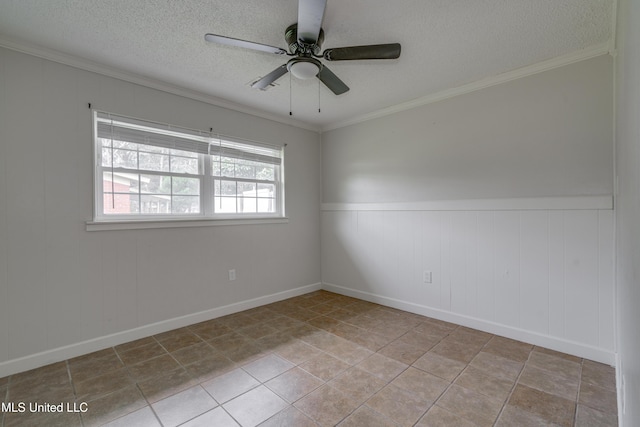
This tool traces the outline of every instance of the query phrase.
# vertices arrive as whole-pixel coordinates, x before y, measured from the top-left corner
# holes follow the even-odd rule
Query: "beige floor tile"
[[[243,328],[254,324],[259,323],[259,321],[241,312],[224,316],[216,319],[219,323],[228,327],[234,330]]]
[[[426,350],[417,347],[408,343],[400,341],[402,338],[392,342],[378,351],[378,353],[403,363],[409,365],[425,354]]]
[[[274,333],[260,338],[254,341],[255,344],[265,352],[276,352],[282,348],[284,348],[292,342],[297,340],[285,331],[279,331]]]
[[[416,427],[478,427],[473,423],[447,410],[434,404],[415,426]]]
[[[492,426],[498,416],[503,405],[503,401],[476,392],[453,384],[440,398],[436,403],[439,406],[468,420],[473,422],[479,426]]]
[[[373,332],[368,332],[364,330],[358,328],[358,335],[348,336],[344,337],[359,345],[372,351],[377,351],[381,348],[385,346],[393,340],[389,338],[377,334]]]
[[[186,423],[181,425],[181,427],[239,427],[239,424],[221,407],[217,407],[193,419]]]
[[[148,405],[136,386],[130,386],[92,401],[88,402],[88,412],[81,414],[85,426],[99,426],[106,423],[129,414]]]
[[[231,332],[231,333],[223,335],[207,340],[208,343],[215,349],[222,352],[233,350],[243,345],[251,343],[251,341],[249,338],[239,334],[235,332]]]
[[[350,367],[347,363],[341,361],[325,353],[322,353],[317,356],[299,365],[300,368],[321,379],[321,380],[328,381],[336,376]]]
[[[322,426],[334,426],[356,409],[358,403],[340,391],[332,387],[325,385],[299,400],[293,405]]]
[[[221,353],[235,363],[242,365],[248,364],[269,354],[270,352],[261,348],[252,342],[230,350]]]
[[[327,352],[331,355],[350,365],[354,365],[362,361],[373,354],[373,352],[363,347],[341,338],[340,342],[330,348]]]
[[[618,419],[617,414],[605,413],[592,408],[579,404],[577,408],[576,420],[575,427],[618,427]]]
[[[430,406],[432,402],[423,400],[411,393],[392,384],[389,384],[377,393],[366,402],[366,406],[383,415],[401,426],[413,426],[425,413]]]
[[[430,335],[436,337],[443,338],[448,335],[458,327],[458,326],[450,323],[439,321],[435,319],[427,319],[413,329],[420,333]]]
[[[69,368],[71,375],[73,381],[83,381],[121,368],[124,366],[120,359],[113,348],[110,348],[81,357],[72,359],[69,360]]]
[[[335,335],[324,330],[318,329],[316,329],[300,337],[300,339],[306,343],[315,347],[323,351],[328,352],[332,350],[336,346],[340,345],[343,339]]]
[[[143,381],[138,381],[138,386],[147,400],[151,403],[158,401],[189,388],[197,384],[196,380],[191,377],[184,368],[179,368],[172,371],[170,371]]]
[[[152,407],[164,427],[170,427],[177,426],[202,414],[218,406],[218,403],[199,385],[198,385],[154,403]]]
[[[412,366],[435,375],[446,380],[453,381],[467,365],[459,361],[447,358],[431,352],[427,352],[427,353],[415,362],[414,362]]]
[[[51,364],[27,371],[12,375],[10,381],[12,386],[23,383],[32,384],[34,385],[46,381],[52,380],[58,382],[62,379],[68,379],[67,362],[56,362],[58,363]],[[2,384],[7,385],[9,382],[9,377],[3,377]]]
[[[281,411],[267,420],[259,425],[261,427],[316,427],[319,425],[312,420],[293,406],[289,406],[289,407]]]
[[[339,390],[360,404],[363,403],[385,386],[387,382],[363,370],[356,367],[352,367],[329,382],[329,385]]]
[[[527,362],[528,365],[547,371],[553,375],[563,378],[569,381],[579,381],[581,374],[581,364],[565,358],[536,351],[533,351],[530,355],[529,359]]]
[[[243,369],[261,382],[265,382],[291,369],[296,365],[276,355],[271,354],[269,355],[243,366]]]
[[[131,426],[140,427],[162,427],[156,416],[148,405],[145,407],[106,424],[104,427],[133,427]]]
[[[486,352],[523,363],[527,361],[530,353],[533,349],[533,345],[498,336],[494,336],[483,348],[482,351]]]
[[[173,352],[180,349],[194,345],[203,341],[204,340],[192,332],[187,328],[181,328],[181,329],[161,334],[155,336],[156,340],[169,352]]]
[[[189,326],[190,330],[204,340],[208,340],[224,335],[231,333],[232,329],[214,319],[209,321],[203,322],[193,325]]]
[[[467,345],[456,340],[447,340],[448,336],[440,342],[429,351],[431,352],[450,359],[456,360],[466,364],[468,363],[477,355],[481,348],[481,346]]]
[[[420,399],[431,403],[435,402],[446,389],[449,386],[450,382],[431,374],[415,368],[410,367],[393,380],[391,384],[409,392],[414,396]]]
[[[114,348],[118,354],[128,351],[135,348],[153,343],[157,343],[157,341],[151,336],[125,343],[115,346]]]
[[[270,390],[264,386],[259,386],[224,404],[223,407],[228,413],[244,427],[253,427],[265,421],[284,409],[289,405],[286,402]]]
[[[323,381],[316,377],[299,368],[294,368],[264,383],[267,387],[289,402],[292,403],[298,400],[324,384]]]
[[[304,322],[285,316],[280,316],[280,317],[273,319],[268,320],[266,323],[271,327],[279,331],[286,331],[291,328],[301,326]]]
[[[603,412],[611,414],[615,414],[617,411],[617,406],[616,395],[614,391],[585,382],[581,382],[578,401],[581,405],[585,405]]]
[[[338,320],[324,315],[320,315],[320,316],[313,319],[309,320],[309,324],[315,327],[323,330],[328,331],[340,324]]]
[[[421,333],[416,329],[414,329],[409,331],[393,342],[400,342],[412,345],[412,346],[416,347],[424,352],[428,351],[436,345],[442,340],[443,336],[436,336],[425,333]]]
[[[293,339],[285,345],[279,347],[276,351],[277,354],[287,360],[288,360],[294,364],[298,365],[306,361],[314,358],[320,355],[322,352],[314,347],[297,339]]]
[[[236,332],[249,338],[255,340],[272,334],[278,332],[278,330],[264,323],[259,323],[236,330]]]
[[[76,413],[66,413],[68,412],[55,413],[31,412],[28,410],[23,413],[9,413],[5,414],[4,425],[6,427],[39,427],[43,426],[50,427],[81,427],[82,425],[80,414]]]
[[[552,427],[556,427],[557,425],[546,420],[534,414],[511,405],[506,405],[501,414],[495,426],[496,427],[539,427],[543,426]]]
[[[6,396],[7,401],[12,402],[24,402],[28,405],[29,402],[46,401],[50,402],[63,401],[73,401],[73,391],[68,372],[65,363],[61,362],[12,376],[7,387]]]
[[[184,366],[212,356],[218,353],[212,346],[205,342],[200,342],[200,343],[187,347],[178,350],[171,353],[172,357]]]
[[[577,401],[579,384],[578,379],[573,379],[569,380],[565,378],[552,374],[547,371],[540,369],[536,367],[527,365],[524,369],[518,381],[521,384],[555,395],[565,398],[572,401]]]
[[[567,360],[576,363],[582,363],[582,359],[576,356],[564,353],[538,346],[534,346],[533,351],[544,354],[549,355]]]
[[[202,383],[202,387],[218,402],[222,404],[260,385],[260,382],[240,368],[237,368],[227,373]]]
[[[615,369],[611,366],[587,360],[584,360],[582,367],[582,376],[581,381],[585,382],[614,391],[616,390]]]
[[[470,365],[483,373],[483,374],[514,382],[518,377],[524,365],[521,363],[485,352],[481,352],[471,361]]]
[[[485,346],[491,339],[493,335],[488,333],[464,327],[459,327],[450,333],[445,339],[457,342],[465,345],[470,346],[481,348]]]
[[[217,354],[208,358],[200,360],[184,367],[190,376],[200,382],[206,381],[213,378],[226,373],[236,368],[238,366],[229,359],[222,355]]]
[[[339,424],[337,425],[340,427],[396,427],[399,425],[366,406],[362,406],[355,411]]]
[[[79,401],[89,401],[124,388],[131,386],[135,384],[133,379],[126,368],[121,368],[121,369],[81,382],[74,382],[75,393]]]
[[[396,377],[406,369],[408,368],[408,365],[385,356],[378,353],[375,353],[356,366],[376,376],[384,381],[389,382]]]
[[[481,394],[501,400],[504,402],[508,397],[511,391],[514,386],[514,382],[485,374],[481,371],[471,366],[468,366],[455,381],[455,384],[470,390],[476,391]]]
[[[176,360],[168,354],[166,354],[161,356],[151,359],[142,362],[128,367],[128,369],[132,377],[137,381],[143,381],[173,370],[180,368],[180,366]]]
[[[514,390],[508,402],[511,405],[528,412],[532,413],[548,422],[562,426],[569,427],[573,425],[576,404],[569,400],[518,384]]]
[[[167,350],[154,340],[153,341],[143,345],[137,346],[128,350],[122,350],[118,351],[118,355],[125,365],[134,365],[153,358],[167,354]]]

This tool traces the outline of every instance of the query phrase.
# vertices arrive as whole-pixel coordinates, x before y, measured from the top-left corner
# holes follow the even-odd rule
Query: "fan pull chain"
[[[292,115],[292,82],[291,73],[289,73],[289,77],[290,95],[290,109],[289,113],[291,117]]]
[[[320,80],[318,80],[318,113],[321,113],[321,91]]]

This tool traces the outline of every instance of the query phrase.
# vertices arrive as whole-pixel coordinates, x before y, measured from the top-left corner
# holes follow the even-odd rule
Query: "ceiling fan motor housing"
[[[322,44],[324,40],[324,32],[322,28],[320,29],[317,41],[313,44],[306,43],[298,39],[297,32],[297,23],[289,26],[285,32],[285,39],[291,53],[295,55],[306,56],[318,55],[320,52]]]

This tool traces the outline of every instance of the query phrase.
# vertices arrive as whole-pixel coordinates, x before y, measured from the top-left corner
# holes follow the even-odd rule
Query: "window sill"
[[[86,221],[86,231],[132,230],[137,229],[153,229],[176,228],[202,227],[217,226],[251,225],[266,224],[279,224],[288,223],[289,219],[285,217],[276,217],[272,218],[241,218],[219,219],[171,219],[149,220],[124,220]]]

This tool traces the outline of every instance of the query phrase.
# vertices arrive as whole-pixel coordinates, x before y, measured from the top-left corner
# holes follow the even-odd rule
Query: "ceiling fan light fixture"
[[[297,78],[305,80],[313,78],[317,76],[320,71],[320,65],[314,61],[302,61],[292,61],[288,67],[290,72]]]

